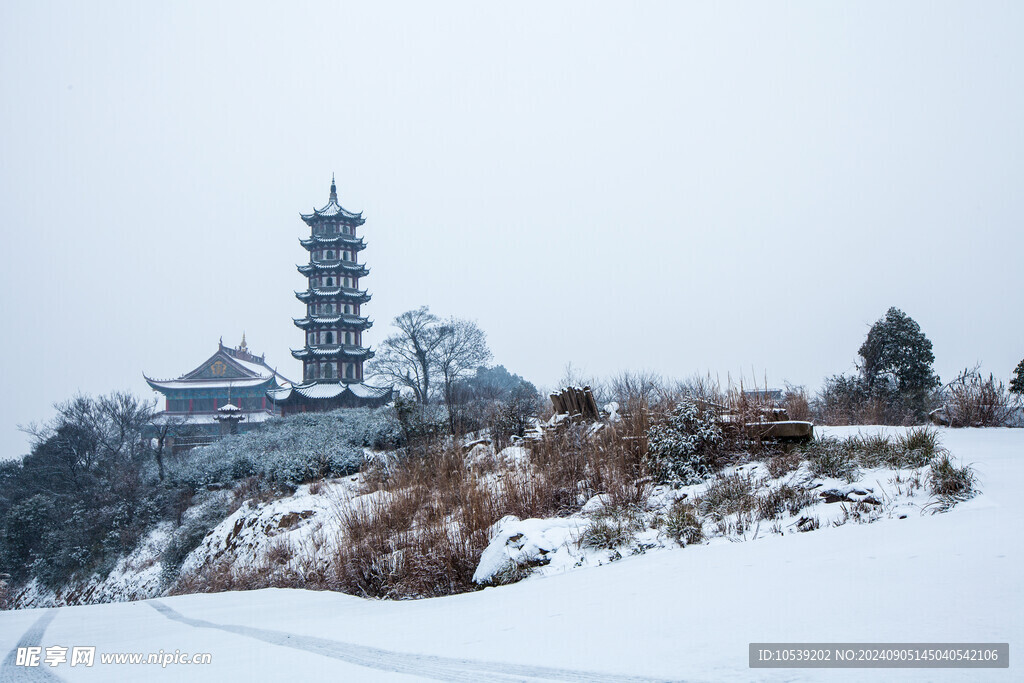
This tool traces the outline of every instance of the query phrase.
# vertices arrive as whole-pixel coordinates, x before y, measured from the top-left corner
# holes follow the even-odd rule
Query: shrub
[[[680,545],[684,546],[699,543],[704,539],[703,525],[695,507],[691,504],[682,500],[675,500],[669,510],[664,521],[664,528],[666,535]]]
[[[1010,397],[1003,382],[995,380],[992,374],[985,380],[975,367],[971,370],[965,370],[945,387],[945,412],[949,425],[953,427],[980,427],[1003,426],[1007,424],[1012,412]]]
[[[796,470],[800,467],[801,461],[800,454],[793,452],[776,454],[769,458],[765,464],[772,478],[778,478]]]
[[[594,514],[592,523],[581,533],[578,543],[581,548],[613,550],[631,543],[635,540],[636,532],[643,528],[643,524],[632,510],[612,507],[606,507]]]
[[[876,467],[885,464],[896,467],[901,460],[900,448],[886,435],[881,433],[850,437],[854,441],[853,446],[856,450],[859,463],[866,467]]]
[[[756,500],[756,510],[758,519],[765,520],[770,520],[778,518],[784,513],[792,516],[817,502],[816,496],[811,492],[801,488],[785,484],[760,496]]]
[[[940,503],[940,509],[946,509],[956,503],[969,499],[975,495],[976,483],[976,478],[972,470],[969,466],[956,467],[948,454],[944,453],[932,463],[928,479],[929,491],[938,498]]]
[[[197,505],[190,509],[183,522],[173,533],[161,556],[162,576],[165,583],[171,583],[177,576],[182,564],[186,558],[201,542],[208,534],[236,508],[237,503],[233,496],[221,491],[205,493]]]
[[[715,452],[722,441],[722,432],[714,412],[690,397],[685,397],[676,406],[666,423],[651,427],[647,432],[648,447],[647,460],[651,473],[658,481],[683,485],[700,483],[710,475]]]
[[[911,429],[896,437],[896,444],[901,452],[897,461],[890,464],[914,467],[922,467],[930,463],[936,456],[944,451],[940,445],[939,435],[936,430],[925,427]]]
[[[721,519],[726,516],[735,513],[749,512],[754,508],[756,501],[753,491],[754,483],[749,475],[731,474],[717,479],[711,482],[703,494],[697,497],[694,504],[699,512],[714,519]]]
[[[811,400],[805,387],[799,386],[787,385],[783,398],[781,406],[785,409],[789,419],[794,420],[808,421],[812,419],[811,406]]]
[[[838,375],[826,379],[814,400],[813,411],[817,420],[825,424],[843,425],[858,424],[912,424],[916,419],[914,409],[906,404],[894,385],[882,377],[874,384],[869,386],[862,378]]]
[[[364,459],[363,449],[397,445],[402,439],[398,418],[392,408],[374,409],[348,409],[319,414],[313,413],[301,414],[267,422],[260,429],[228,437],[205,447],[194,449],[169,465],[169,480],[196,489],[210,484],[234,481],[254,476],[267,481],[295,484],[351,474],[358,470]]]
[[[811,472],[816,476],[837,478],[853,481],[858,475],[856,455],[856,442],[852,439],[841,440],[833,437],[817,438],[803,449],[808,459]]]

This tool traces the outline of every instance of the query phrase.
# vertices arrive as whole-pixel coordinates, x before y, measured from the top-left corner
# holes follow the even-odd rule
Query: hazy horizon
[[[51,418],[51,405],[80,391],[96,395],[122,389],[153,397],[142,377],[176,378],[245,332],[249,347],[294,380],[301,367],[288,352],[303,342],[291,319],[302,316],[299,238],[309,233],[297,214],[325,205],[333,172],[343,207],[364,213],[371,327],[364,339],[376,347],[400,312],[426,304],[437,314],[474,319],[487,334],[495,362],[541,386],[553,387],[570,362],[584,374],[606,377],[628,368],[681,378],[703,373],[775,386],[788,382],[816,389],[826,376],[851,371],[868,327],[894,305],[914,318],[934,345],[935,367],[944,381],[977,362],[1004,382],[1024,355],[1024,324],[1020,312],[1024,158],[1023,7],[1018,3],[695,4],[665,3],[472,4],[172,4],[7,2],[0,6],[0,213],[5,241],[2,276],[4,318],[0,459],[28,452],[17,425]]]

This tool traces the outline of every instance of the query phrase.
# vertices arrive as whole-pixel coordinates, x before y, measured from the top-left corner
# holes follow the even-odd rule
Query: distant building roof
[[[161,391],[199,388],[206,389],[254,387],[264,385],[270,388],[276,385],[291,385],[290,381],[268,365],[263,355],[257,356],[249,352],[243,335],[242,343],[236,348],[225,347],[221,341],[217,351],[204,362],[191,371],[173,380],[157,380],[144,375],[147,382],[154,390]]]

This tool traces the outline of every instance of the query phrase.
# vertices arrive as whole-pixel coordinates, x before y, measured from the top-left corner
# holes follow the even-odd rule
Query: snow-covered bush
[[[678,403],[666,423],[653,426],[647,431],[648,445],[647,462],[653,476],[661,482],[685,485],[700,483],[711,474],[711,457],[722,442],[723,435],[714,412],[691,398],[685,397]]]
[[[859,467],[872,468],[885,466],[896,469],[925,467],[945,451],[940,445],[938,433],[932,429],[922,427],[910,429],[894,438],[881,434],[853,436],[842,439],[831,437],[818,438],[796,450],[797,455],[808,459],[810,470],[815,476],[838,478],[853,481],[859,474]]]
[[[895,443],[898,453],[896,462],[889,462],[890,466],[921,467],[928,465],[935,457],[945,452],[939,441],[939,436],[936,430],[924,427],[910,429],[905,433],[896,437]]]
[[[855,439],[838,439],[831,436],[814,440],[803,451],[808,458],[811,472],[816,476],[844,479],[853,482],[859,472],[857,464],[857,445]]]
[[[694,504],[697,510],[703,515],[719,520],[735,513],[747,513],[754,509],[757,501],[754,494],[755,482],[749,475],[735,473],[719,477],[710,483],[704,493],[695,499]]]
[[[267,422],[260,429],[229,437],[190,452],[169,467],[172,479],[193,488],[243,479],[252,476],[276,482],[299,483],[334,476],[341,476],[357,471],[363,459],[363,447],[395,446],[400,440],[400,426],[392,408],[375,409],[349,409],[320,414],[307,413]]]
[[[690,503],[683,500],[675,500],[671,506],[664,521],[664,530],[666,535],[680,545],[684,546],[699,543],[704,539],[703,524],[694,506]]]
[[[393,411],[399,433],[404,444],[409,447],[422,446],[425,441],[437,436],[445,434],[448,430],[449,420],[449,414],[445,406],[438,404],[422,404],[411,398],[400,396],[395,401]]]
[[[795,516],[803,509],[812,505],[817,501],[817,495],[801,487],[788,484],[783,484],[777,488],[772,489],[757,497],[756,507],[757,517],[761,520],[773,520],[785,515]]]
[[[231,495],[226,491],[208,492],[190,509],[180,525],[174,530],[168,543],[161,554],[162,573],[164,582],[169,584],[177,577],[177,573],[188,554],[199,545],[203,538],[232,511]]]
[[[939,504],[939,510],[947,509],[959,502],[967,500],[976,494],[976,478],[972,469],[967,465],[957,467],[953,462],[948,453],[944,453],[932,463],[928,479],[930,492],[938,498]]]
[[[578,543],[581,548],[614,550],[631,543],[635,540],[637,532],[643,528],[643,523],[635,512],[628,509],[612,507],[604,507],[592,515],[593,522],[580,534]]]

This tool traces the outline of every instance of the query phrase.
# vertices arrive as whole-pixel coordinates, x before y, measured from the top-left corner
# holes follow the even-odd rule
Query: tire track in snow
[[[59,681],[63,680],[51,671],[49,666],[44,664],[41,656],[39,666],[34,667],[20,666],[16,665],[17,649],[23,647],[36,647],[41,646],[44,633],[57,614],[58,609],[47,609],[25,632],[17,644],[7,655],[0,666],[0,683],[23,683],[41,681]]]
[[[151,600],[146,602],[167,618],[195,627],[217,629],[276,645],[293,648],[343,661],[355,665],[388,672],[405,674],[446,681],[480,681],[485,675],[488,681],[515,681],[544,680],[605,683],[647,683],[664,679],[656,679],[507,663],[413,654],[359,645],[310,636],[303,636],[280,631],[217,623],[186,617],[157,600]]]

